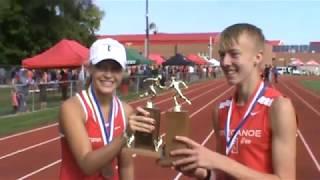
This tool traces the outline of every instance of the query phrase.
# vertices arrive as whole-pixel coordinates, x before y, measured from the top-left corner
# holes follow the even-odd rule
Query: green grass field
[[[48,124],[53,123],[57,121],[59,105],[61,100],[57,100],[50,103],[50,106],[54,106],[53,108],[49,108],[35,112],[23,113],[7,116],[0,117],[0,137],[1,137],[14,133],[20,132],[22,131],[31,129]],[[131,93],[121,99],[128,101],[135,99],[138,97],[136,93]],[[5,106],[9,110],[11,107],[11,101],[9,105],[8,105],[4,103],[0,104]],[[0,102],[4,99],[5,99],[2,95],[1,98],[2,98]]]
[[[10,88],[0,88],[0,116],[3,115],[7,114],[11,114],[13,111],[11,103],[11,97]]]
[[[303,80],[299,82],[306,88],[314,92],[319,95],[320,95],[320,80]]]
[[[56,122],[58,113],[58,107],[54,108],[52,108],[36,112],[20,114],[4,117],[0,118],[0,136],[3,136],[18,132],[19,132],[37,127]]]

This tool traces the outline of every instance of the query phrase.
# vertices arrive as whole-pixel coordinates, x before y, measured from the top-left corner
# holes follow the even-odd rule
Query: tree
[[[101,10],[92,3],[92,0],[27,0],[0,0],[0,64],[21,64],[22,59],[32,56],[45,50],[64,38],[76,40],[85,45],[88,46],[95,40],[95,33],[98,29],[100,25],[100,21],[104,14]]]

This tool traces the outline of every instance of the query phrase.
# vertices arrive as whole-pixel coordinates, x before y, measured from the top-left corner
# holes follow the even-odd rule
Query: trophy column
[[[175,136],[189,136],[189,130],[190,132],[188,113],[187,111],[183,111],[177,112],[171,111],[173,112],[166,112],[165,116],[166,118],[166,127],[167,133],[165,137],[165,141],[164,156],[162,157],[161,164],[165,166],[170,166],[172,162],[173,161],[177,159],[170,156],[170,151],[177,149],[183,148],[187,147],[185,145],[176,141],[175,140]]]
[[[161,157],[162,151],[161,144],[162,146],[162,138],[160,135],[160,109],[155,107],[153,101],[157,94],[156,89],[156,87],[164,89],[159,83],[161,76],[157,76],[156,78],[148,78],[143,81],[146,82],[150,81],[151,83],[148,87],[147,91],[143,94],[139,96],[142,97],[146,97],[150,96],[144,109],[150,113],[150,117],[154,119],[155,120],[155,124],[154,125],[155,129],[150,133],[140,132],[138,131],[129,137],[129,141],[128,141],[126,150],[139,155],[151,157],[159,159]]]
[[[160,110],[157,108],[151,108],[145,107],[144,109],[150,113],[150,117],[154,119],[155,121],[155,125],[154,123],[155,128],[153,132],[152,133],[138,132],[135,133],[135,142],[134,147],[139,149],[143,149],[157,152],[158,150],[157,144],[159,139],[160,127]]]
[[[181,110],[181,104],[179,104],[177,98],[181,98],[182,99],[190,105],[192,103],[191,102],[188,98],[183,95],[179,85],[181,84],[185,86],[187,89],[187,85],[182,81],[178,80],[178,82],[173,76],[171,79],[171,85],[168,86],[171,87],[175,90],[176,93],[174,97],[174,103],[175,105],[172,111],[168,111],[165,113],[166,129],[167,133],[165,139],[164,153],[162,158],[161,159],[160,164],[164,166],[171,166],[172,161],[176,160],[178,158],[174,158],[170,156],[170,152],[173,150],[177,149],[186,148],[186,146],[182,143],[178,142],[175,140],[175,136],[189,136],[190,129],[190,125],[188,114],[188,112],[184,110]]]

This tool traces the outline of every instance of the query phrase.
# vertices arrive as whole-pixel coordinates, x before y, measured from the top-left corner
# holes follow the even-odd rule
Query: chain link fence
[[[65,100],[85,88],[85,82],[77,80],[67,81],[51,81],[47,83],[31,82],[24,84],[18,84],[12,85],[10,77],[4,83],[0,84],[0,116],[4,116],[13,114],[18,113],[38,111],[39,110],[48,108],[57,107]],[[122,83],[117,91],[117,94],[122,97],[135,96],[142,93],[143,90],[146,89],[146,85],[142,83],[145,78],[150,76],[138,75],[134,75],[132,76],[127,76],[123,79]],[[214,78],[221,76],[221,73],[208,73],[204,72],[186,73],[178,72],[174,74],[163,74],[163,84],[169,83],[170,79],[170,76],[174,75],[178,80],[182,80],[188,83],[191,83],[196,81]]]

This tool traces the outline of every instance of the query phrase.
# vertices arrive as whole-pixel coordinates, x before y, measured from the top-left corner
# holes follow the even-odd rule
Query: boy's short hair
[[[219,47],[220,51],[226,51],[230,49],[235,44],[233,43],[238,43],[239,37],[243,34],[245,34],[253,40],[256,44],[257,49],[258,51],[262,50],[263,52],[264,48],[265,38],[261,29],[251,24],[245,23],[238,23],[240,24],[235,24],[228,27],[221,33],[219,41]]]

